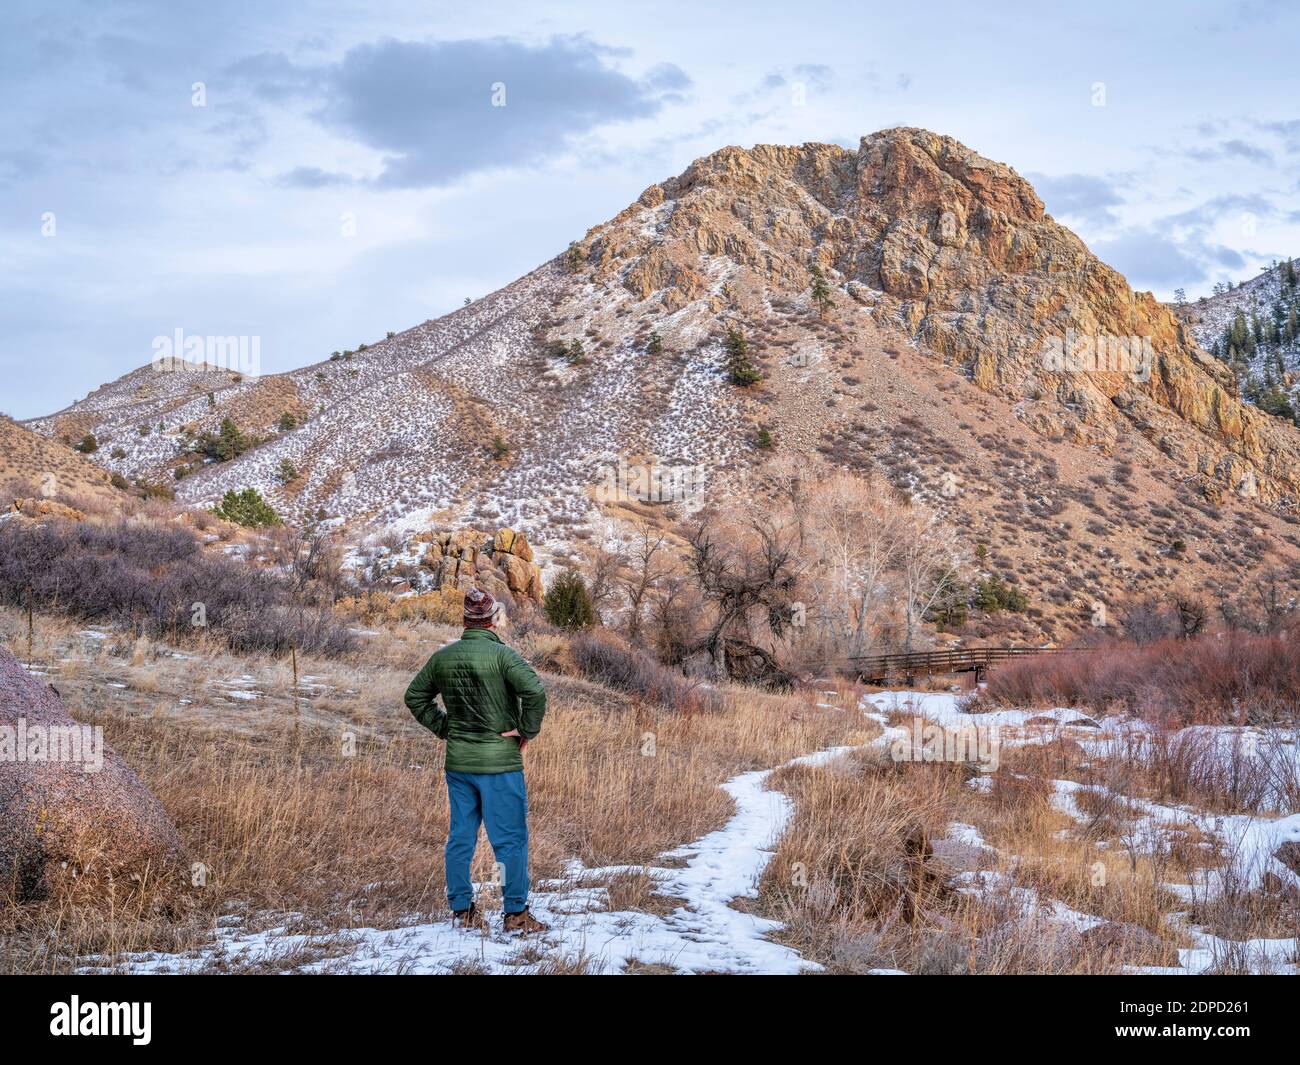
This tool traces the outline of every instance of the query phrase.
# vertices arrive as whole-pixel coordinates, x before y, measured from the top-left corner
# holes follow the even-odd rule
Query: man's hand
[[[528,740],[520,736],[518,728],[499,734],[503,737],[515,737],[518,739],[520,752],[522,753],[526,747]]]

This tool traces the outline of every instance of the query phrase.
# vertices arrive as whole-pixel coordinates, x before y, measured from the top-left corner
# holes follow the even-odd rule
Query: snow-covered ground
[[[584,963],[587,971],[617,974],[642,965],[680,973],[792,974],[819,968],[773,938],[781,925],[732,904],[756,896],[758,881],[793,811],[789,797],[766,786],[772,769],[741,774],[723,785],[735,804],[735,813],[721,828],[648,864],[591,868],[572,862],[563,879],[538,883],[530,899],[533,912],[551,928],[539,938],[504,937],[496,913],[488,934],[452,928],[447,920],[389,929],[359,928],[323,936],[299,933],[290,914],[270,930],[250,932],[237,914],[220,919],[211,946],[186,955],[138,954],[121,959],[118,970],[136,973],[209,971],[263,966],[296,972],[441,973],[472,971],[521,974],[543,971],[558,961]],[[903,691],[865,696],[859,710],[883,729],[869,744],[886,749],[909,734],[907,727],[889,723],[890,714],[915,714],[947,728],[997,726],[1002,744],[1035,743],[1063,731],[1094,753],[1142,723],[1093,719],[1072,709],[964,713],[957,695]],[[1282,841],[1300,842],[1300,817],[1216,816],[1189,808],[1125,798],[1135,842],[1157,843],[1171,831],[1192,826],[1217,841],[1229,865],[1253,885],[1267,872],[1300,886],[1300,878],[1272,855]],[[1296,938],[1229,942],[1175,914],[1170,921],[1193,945],[1179,950],[1180,966],[1154,971],[1191,974],[1216,970],[1227,959],[1260,972],[1296,972]],[[1077,933],[1104,921],[1018,884],[1005,871],[966,871],[955,877],[957,891],[1010,903],[1021,917]],[[628,873],[653,879],[657,896],[681,902],[664,914],[611,910],[607,882]],[[1172,893],[1191,902],[1215,897],[1226,873],[1209,871],[1197,884],[1166,884]],[[1062,779],[1053,782],[1055,807],[1074,819],[1084,820],[1077,793],[1094,786]],[[998,856],[973,825],[953,822],[947,840]],[[824,765],[852,749],[841,746],[795,759],[792,764]],[[999,867],[1014,869],[1016,855],[1002,855]],[[986,788],[991,778],[977,775],[970,786]],[[229,683],[236,692],[242,677]]]
[[[723,827],[683,847],[664,853],[662,865],[587,868],[573,862],[564,880],[540,883],[529,900],[532,912],[551,927],[539,940],[504,937],[495,914],[491,934],[455,929],[446,921],[387,930],[360,928],[329,938],[329,958],[287,967],[299,972],[447,973],[475,967],[494,973],[531,973],[547,964],[541,958],[589,959],[589,971],[620,974],[632,961],[685,973],[792,974],[817,967],[769,938],[781,925],[733,907],[733,899],[756,896],[757,882],[771,855],[770,848],[792,815],[792,803],[783,793],[765,788],[771,769],[741,774],[724,785],[737,811]],[[325,939],[289,932],[286,926],[248,934],[234,916],[217,928],[214,946],[190,955],[144,954],[128,956],[119,969],[134,973],[189,972],[309,956]],[[625,873],[648,875],[655,880],[657,894],[684,902],[664,916],[636,911],[610,911],[605,886],[585,886]],[[795,759],[791,764],[822,764],[851,749],[834,748]]]
[[[1188,903],[1206,904],[1229,892],[1257,891],[1268,879],[1285,890],[1300,891],[1300,876],[1275,854],[1284,843],[1300,844],[1300,813],[1224,815],[1127,796],[1114,796],[1129,823],[1124,836],[1138,852],[1147,852],[1167,844],[1175,834],[1194,830],[1212,843],[1225,861],[1222,867],[1203,870],[1189,884],[1167,883],[1162,886]],[[1042,743],[1065,735],[1095,757],[1119,754],[1140,758],[1153,727],[1139,719],[1108,717],[1096,720],[1072,708],[1030,711],[1011,709],[980,713],[963,712],[958,694],[894,691],[865,696],[862,711],[885,730],[875,743],[889,744],[909,737],[907,727],[889,724],[890,715],[914,715],[950,729],[978,726],[997,727],[1000,745]],[[1260,973],[1300,974],[1300,940],[1295,937],[1233,941],[1215,935],[1179,914],[1170,915],[1171,924],[1195,944],[1179,950],[1180,966],[1136,971],[1195,975],[1218,970],[1223,964]],[[1272,761],[1271,780],[1282,781],[1296,771],[1299,744],[1294,730],[1198,725],[1175,734],[1204,740],[1215,756],[1227,760],[1244,756]],[[1012,884],[1003,873],[965,873],[961,891],[1012,900],[1024,917],[1081,930],[1102,921]],[[1104,786],[1054,779],[1052,801],[1057,810],[1084,824],[1091,816],[1077,803],[1081,792],[1107,793]],[[971,825],[952,825],[948,838],[976,846],[988,847]],[[987,788],[990,778],[978,776],[969,783],[975,788]],[[1280,800],[1280,788],[1268,794],[1269,801]],[[1017,856],[1005,855],[1004,862],[1013,865]]]

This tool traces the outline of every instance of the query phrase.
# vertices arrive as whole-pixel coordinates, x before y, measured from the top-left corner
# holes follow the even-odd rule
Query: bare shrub
[[[1087,707],[1099,712],[1122,709],[1173,724],[1204,722],[1243,724],[1294,721],[1300,701],[1300,658],[1295,657],[1293,644],[1282,636],[1230,632],[1187,639],[1164,639],[1142,646],[1116,644],[1095,650],[1007,664],[993,671],[987,691],[988,698],[999,705],[1066,705]]]
[[[354,639],[327,608],[317,606],[296,595],[291,585],[279,575],[224,556],[205,554],[189,530],[137,522],[102,526],[69,522],[34,524],[10,522],[0,526],[0,600],[25,607],[29,593],[34,606],[88,621],[117,625],[158,638],[213,633],[235,650],[287,651],[291,645],[302,650],[333,654],[349,650]]]
[[[630,647],[611,632],[583,631],[571,637],[569,650],[573,661],[582,675],[609,687],[688,712],[696,710],[717,710],[718,698],[712,689],[704,688],[662,665],[648,654]]]

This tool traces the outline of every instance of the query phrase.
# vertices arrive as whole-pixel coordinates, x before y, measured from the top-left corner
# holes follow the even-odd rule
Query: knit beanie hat
[[[471,587],[466,591],[464,599],[464,625],[468,628],[489,628],[501,607],[490,593],[476,587]]]

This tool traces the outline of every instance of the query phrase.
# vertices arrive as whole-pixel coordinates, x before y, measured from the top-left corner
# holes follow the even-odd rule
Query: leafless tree
[[[673,572],[665,534],[646,523],[638,525],[635,536],[627,550],[627,564],[620,575],[622,587],[628,606],[627,635],[632,642],[638,641],[641,636],[648,595]]]
[[[1263,632],[1272,633],[1278,631],[1287,617],[1294,609],[1294,603],[1287,593],[1286,587],[1280,574],[1274,570],[1262,576],[1255,589],[1259,601]]]
[[[904,510],[888,492],[878,491],[870,481],[850,474],[835,474],[820,485],[816,506],[808,508],[810,533],[826,584],[823,597],[828,621],[846,638],[848,654],[863,653],[877,612],[885,601],[889,574],[903,556],[903,540],[911,529]]]
[[[903,536],[900,543],[898,565],[905,617],[905,651],[911,653],[918,626],[933,606],[944,594],[961,569],[964,561],[955,533],[922,507],[914,506],[906,516]]]
[[[762,651],[749,641],[751,623],[760,616],[768,632],[780,638],[791,623],[799,574],[798,531],[794,525],[774,518],[752,518],[731,526],[715,520],[700,521],[688,534],[691,573],[701,596],[712,611],[698,648],[709,653],[717,679],[728,680],[731,674],[726,647],[730,639],[743,646],[747,654]]]
[[[1202,631],[1208,617],[1209,607],[1203,598],[1191,593],[1180,593],[1173,599],[1182,638],[1190,638],[1196,636]]]
[[[649,594],[647,608],[651,633],[657,646],[657,653],[662,661],[672,664],[681,663],[695,642],[696,627],[693,622],[698,612],[693,609],[694,602],[690,581],[685,574],[672,573],[660,581]]]
[[[308,520],[300,527],[285,527],[276,531],[273,540],[273,554],[277,562],[288,574],[300,594],[314,587],[332,596],[341,587],[341,553],[335,531],[324,523]]]
[[[1177,622],[1163,602],[1153,596],[1124,603],[1119,612],[1119,623],[1125,635],[1137,644],[1147,644],[1167,637],[1173,634]]]
[[[587,583],[589,595],[593,609],[598,613],[609,607],[622,581],[622,575],[627,563],[626,557],[622,549],[612,549],[601,546],[594,549],[589,556]]]

